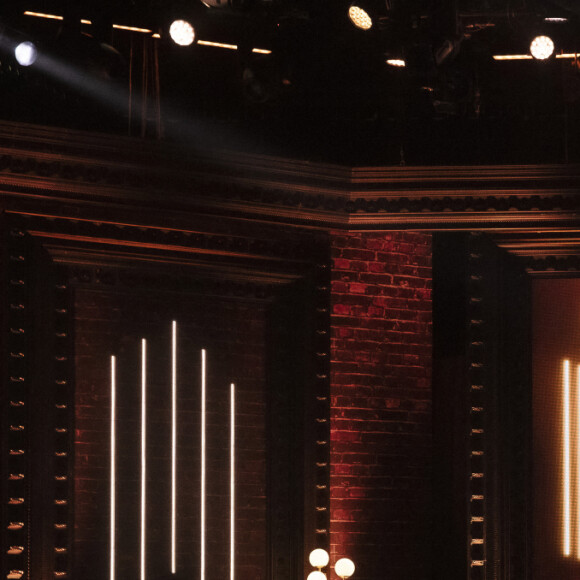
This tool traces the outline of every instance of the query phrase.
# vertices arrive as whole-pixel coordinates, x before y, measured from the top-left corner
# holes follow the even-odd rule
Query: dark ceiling
[[[429,164],[550,163],[580,161],[580,64],[573,58],[494,60],[493,55],[528,55],[530,39],[537,34],[548,34],[556,40],[556,54],[580,52],[580,9],[574,0],[535,1],[465,0],[365,0],[380,16],[369,32],[355,28],[346,17],[351,0],[207,0],[208,6],[197,0],[172,2],[116,0],[75,3],[64,1],[18,0],[0,8],[0,117],[7,119],[186,142],[201,149],[226,148],[354,165]],[[170,21],[178,17],[190,19],[196,26],[197,40],[229,44],[225,48],[200,43],[181,48],[170,41],[167,31]],[[30,67],[19,66],[13,56],[13,47],[23,39],[37,44],[40,58]],[[405,59],[406,68],[388,66],[386,58]],[[25,11],[64,17],[58,20],[29,15]],[[120,29],[118,25],[148,29],[149,33]]]

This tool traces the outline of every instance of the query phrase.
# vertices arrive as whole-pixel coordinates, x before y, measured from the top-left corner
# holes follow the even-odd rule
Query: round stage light
[[[323,549],[319,548],[312,551],[309,556],[309,561],[312,566],[319,569],[324,567],[328,565],[329,559],[329,555],[327,551]]]
[[[38,56],[38,52],[35,46],[32,42],[26,41],[19,44],[15,49],[15,57],[18,63],[22,66],[31,66],[36,61]]]
[[[353,25],[363,30],[368,30],[372,28],[373,22],[371,17],[364,9],[354,4],[349,7],[348,15]]]
[[[317,571],[313,571],[308,575],[307,580],[326,580],[326,576],[323,572]]]
[[[538,60],[545,60],[549,58],[554,53],[555,47],[553,40],[547,36],[537,36],[532,40],[530,47],[530,52],[533,57]]]
[[[169,31],[172,40],[177,44],[181,46],[189,46],[195,41],[195,30],[191,24],[184,20],[176,20],[171,25]]]
[[[355,566],[351,559],[345,558],[341,558],[336,562],[335,567],[335,571],[338,576],[344,579],[349,578],[353,574],[355,570]]]

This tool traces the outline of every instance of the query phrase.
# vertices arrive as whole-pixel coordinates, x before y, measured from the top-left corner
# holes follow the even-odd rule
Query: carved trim
[[[322,228],[374,229],[388,227],[411,227],[484,229],[499,226],[506,229],[541,223],[545,227],[564,224],[578,224],[580,213],[577,192],[580,186],[580,171],[577,166],[393,167],[371,168],[351,168],[233,153],[202,153],[170,144],[117,137],[110,138],[86,133],[29,127],[24,136],[14,137],[19,125],[0,123],[0,182],[4,190],[6,208],[16,212],[30,211],[42,196],[44,206],[59,216],[64,201],[72,205],[66,210],[91,214],[97,204],[113,204],[118,211],[138,207],[140,211],[177,211],[208,214]]]

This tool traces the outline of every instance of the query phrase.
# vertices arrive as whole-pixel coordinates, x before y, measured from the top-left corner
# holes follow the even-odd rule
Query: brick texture
[[[431,448],[431,360],[432,356],[431,257],[431,235],[406,232],[378,234],[347,234],[335,232],[332,236],[331,403],[331,564],[338,558],[348,556],[356,563],[356,580],[418,580],[430,577],[429,548]]]
[[[117,578],[138,578],[139,572],[140,338],[147,337],[149,354],[148,423],[147,578],[169,578],[170,516],[170,421],[171,415],[170,370],[171,319],[178,320],[179,347],[178,380],[178,573],[175,578],[194,577],[200,561],[200,455],[200,348],[207,348],[208,366],[207,421],[207,541],[206,566],[210,578],[229,577],[229,383],[237,383],[237,576],[241,580],[264,580],[266,572],[266,511],[265,372],[264,368],[265,312],[261,304],[225,299],[144,292],[100,291],[82,287],[76,291],[75,307],[76,323],[75,552],[75,578],[90,580],[108,577],[109,473],[109,362],[111,353],[118,356],[118,475]]]

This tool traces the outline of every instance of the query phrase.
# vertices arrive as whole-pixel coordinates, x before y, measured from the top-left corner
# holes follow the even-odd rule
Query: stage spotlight
[[[175,20],[171,25],[169,31],[172,40],[177,44],[181,46],[189,46],[195,41],[195,29],[190,23],[184,20]]]
[[[14,51],[15,57],[17,61],[20,65],[25,67],[30,66],[36,61],[38,56],[38,52],[36,46],[32,42],[26,41],[17,45]]]
[[[551,57],[554,52],[555,48],[554,42],[550,37],[546,36],[538,36],[533,39],[530,45],[530,52],[533,57],[538,60],[545,60]]]
[[[373,21],[369,13],[363,8],[354,2],[349,8],[348,15],[353,25],[362,30],[370,30],[373,25]]]

